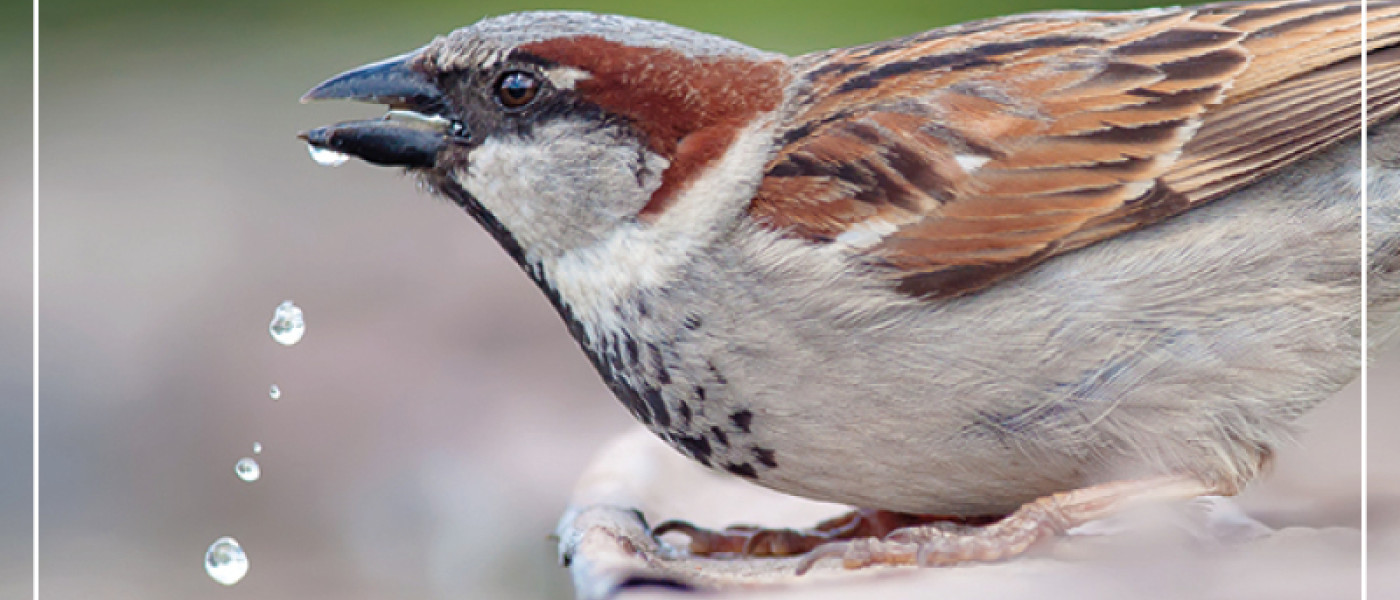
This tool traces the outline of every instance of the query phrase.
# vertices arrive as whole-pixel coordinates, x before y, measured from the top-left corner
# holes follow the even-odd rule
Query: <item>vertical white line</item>
[[[1369,269],[1367,252],[1369,239],[1368,214],[1368,116],[1367,65],[1368,17],[1367,2],[1363,0],[1361,4],[1361,145],[1360,153],[1361,165],[1361,253],[1362,257],[1361,284],[1361,320],[1362,324],[1361,343],[1361,441],[1361,582],[1363,599],[1368,596],[1369,557],[1368,516],[1369,505],[1368,496],[1369,487],[1368,450],[1368,408],[1369,404],[1368,367],[1368,311],[1367,306]]]
[[[31,299],[32,371],[32,529],[32,595],[37,600],[39,591],[39,362],[39,153],[39,0],[33,0],[32,17],[32,216],[32,295]]]

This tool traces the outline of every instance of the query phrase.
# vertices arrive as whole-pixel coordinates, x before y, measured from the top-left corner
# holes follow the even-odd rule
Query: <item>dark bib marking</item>
[[[724,466],[725,470],[736,475],[751,479],[757,479],[757,473],[753,466],[747,463],[737,464],[733,463],[729,463]]]
[[[728,436],[719,426],[711,426],[711,435],[722,445],[727,446],[729,445]]]
[[[740,410],[730,415],[730,420],[739,430],[745,433],[750,433],[750,427],[753,417],[753,413],[748,410]]]
[[[710,467],[711,446],[708,441],[702,436],[693,437],[689,436],[680,435],[676,437],[676,443],[690,456],[705,465]]]
[[[646,387],[643,392],[643,396],[651,409],[653,416],[657,425],[664,428],[669,428],[671,424],[671,420],[670,415],[663,401],[660,390],[656,388]]]
[[[758,462],[769,468],[774,468],[778,466],[775,455],[776,455],[774,450],[756,447],[752,447],[752,452]]]

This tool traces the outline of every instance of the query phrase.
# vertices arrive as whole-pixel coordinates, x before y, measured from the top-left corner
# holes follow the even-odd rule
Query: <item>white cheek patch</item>
[[[489,140],[471,152],[467,168],[456,173],[455,177],[461,185],[519,240],[527,250],[548,242],[546,231],[536,231],[530,203],[520,201],[531,193],[531,184],[518,176],[522,165],[544,162],[537,147],[526,145],[507,144],[493,140]]]
[[[505,227],[520,244],[527,258],[536,263],[602,244],[600,240],[615,235],[616,223],[624,223],[660,184],[660,174],[666,162],[650,152],[641,157],[646,163],[638,167],[638,150],[632,146],[588,135],[592,130],[586,123],[559,118],[537,125],[529,136],[500,135],[488,137],[467,156],[467,166],[453,173],[453,178]]]

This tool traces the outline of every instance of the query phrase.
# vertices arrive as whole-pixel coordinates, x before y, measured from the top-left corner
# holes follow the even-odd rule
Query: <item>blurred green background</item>
[[[158,49],[161,42],[181,39],[194,46],[209,46],[218,41],[306,42],[327,36],[355,48],[401,50],[404,43],[420,44],[426,35],[445,32],[488,16],[524,10],[567,9],[614,13],[657,19],[730,37],[762,48],[785,52],[800,52],[872,41],[974,19],[1038,10],[1065,9],[1125,9],[1155,6],[1149,2],[1126,0],[1059,2],[1052,0],[987,0],[980,2],[942,2],[923,0],[876,0],[861,2],[822,0],[777,2],[761,0],[716,0],[708,2],[605,1],[523,2],[504,0],[383,3],[360,0],[286,3],[269,0],[237,2],[164,2],[156,0],[97,2],[86,0],[43,0],[41,28],[48,34],[71,34],[102,42],[127,41],[114,50],[141,47]]]
[[[45,598],[341,598],[382,597],[563,598],[573,595],[548,535],[591,451],[630,424],[541,296],[470,219],[390,171],[353,163],[334,170],[316,166],[293,136],[298,130],[378,112],[377,108],[344,104],[298,105],[301,92],[341,70],[420,46],[435,35],[495,14],[537,8],[585,9],[660,19],[789,54],[872,41],[972,19],[1038,9],[1138,7],[1146,2],[905,1],[525,2],[92,2],[44,0],[41,11],[42,175],[42,582]],[[223,534],[241,539],[252,563],[246,580],[227,590],[210,580],[200,567],[204,549]],[[299,346],[279,347],[265,333],[272,308],[289,297],[305,308],[309,331]],[[29,569],[18,538],[0,529],[0,583]],[[26,444],[27,405],[5,403],[0,441]],[[232,468],[255,441],[263,444],[261,481],[241,483]],[[3,240],[19,254],[29,239],[7,202]],[[1356,475],[1321,456],[1310,464],[1324,481]],[[6,491],[0,505],[7,515],[28,510],[27,497]],[[28,323],[4,320],[4,339],[28,340]],[[6,59],[4,79],[28,77],[27,64]],[[28,345],[6,350],[16,365],[28,365]],[[26,166],[5,188],[28,190]],[[27,292],[7,288],[5,301],[27,302]],[[285,393],[274,403],[265,390],[275,382]],[[1346,505],[1335,524],[1354,521]],[[7,121],[7,135],[26,135]]]

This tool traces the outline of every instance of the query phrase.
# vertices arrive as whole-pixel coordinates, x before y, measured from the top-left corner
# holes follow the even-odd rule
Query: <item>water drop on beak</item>
[[[308,150],[311,157],[318,165],[333,167],[340,166],[350,159],[349,155],[326,148],[314,145],[308,144]]]

